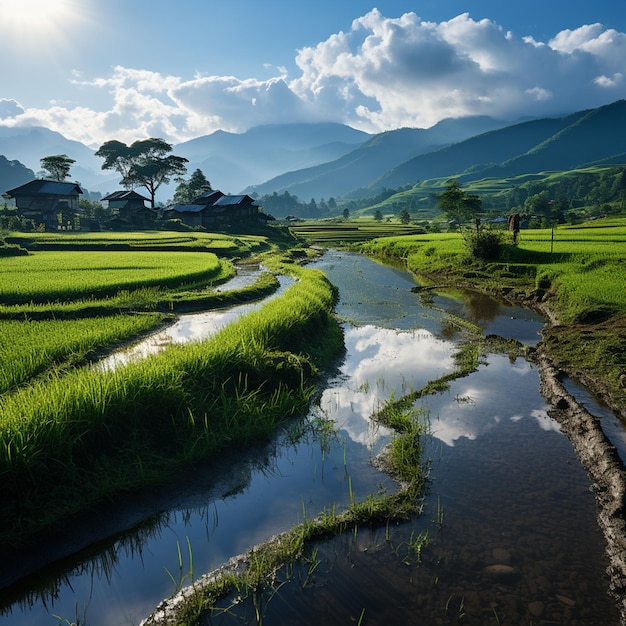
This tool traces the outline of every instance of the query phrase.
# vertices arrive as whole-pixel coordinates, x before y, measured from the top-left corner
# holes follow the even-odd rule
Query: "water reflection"
[[[220,483],[213,467],[193,474],[193,486],[163,490],[158,504],[167,510],[114,541],[102,544],[77,556],[72,567],[58,568],[47,579],[29,582],[30,590],[15,603],[16,597],[4,597],[5,616],[0,617],[0,624],[43,626],[50,623],[50,612],[72,618],[76,603],[87,606],[89,626],[103,626],[138,623],[160,600],[175,590],[164,568],[178,576],[177,544],[185,555],[187,537],[193,549],[194,568],[199,572],[210,571],[256,544],[302,520],[303,508],[309,516],[331,505],[348,506],[351,495],[361,499],[383,487],[392,492],[396,484],[372,465],[372,458],[388,439],[389,431],[374,424],[369,416],[393,395],[399,396],[452,369],[455,346],[424,330],[399,331],[370,325],[359,327],[345,326],[346,358],[337,376],[331,380],[307,420],[246,460],[241,456],[223,464],[229,479]],[[336,436],[322,441],[311,426],[320,413],[338,426]]]
[[[531,310],[508,304],[489,295],[471,290],[458,290],[450,295],[443,291],[431,297],[434,305],[475,324],[486,334],[494,334],[509,339],[515,339],[532,347],[540,341],[540,331],[544,324],[543,316]]]
[[[490,354],[488,364],[479,368],[479,375],[471,375],[455,382],[453,396],[449,393],[440,394],[424,401],[430,411],[432,435],[449,446],[454,446],[456,441],[461,438],[474,440],[490,431],[503,421],[515,422],[524,419],[531,419],[537,422],[541,429],[560,431],[557,423],[548,417],[545,403],[538,394],[539,381],[537,372],[533,366],[524,359],[518,358],[512,364],[507,357]]]
[[[368,325],[359,327],[345,326],[345,341],[347,349],[347,356],[340,373],[345,384],[332,385],[323,392],[320,404],[324,412],[339,424],[351,439],[372,448],[381,434],[389,431],[372,425],[369,417],[393,396],[399,397],[422,387],[428,381],[436,378],[453,369],[455,346],[436,337],[427,330],[401,331]]]
[[[117,351],[97,363],[94,367],[103,370],[111,370],[120,365],[158,353],[170,345],[205,339],[213,335],[226,325],[244,315],[258,309],[270,300],[283,294],[286,288],[295,282],[292,278],[283,276],[278,277],[280,288],[273,294],[258,302],[234,306],[229,308],[182,315],[170,326],[125,349]],[[250,277],[243,277],[240,281],[232,280],[227,284],[232,288],[233,284],[249,283]]]
[[[362,529],[315,545],[315,558],[321,562],[312,576],[307,571],[311,561],[279,574],[275,587],[221,615],[206,616],[204,623],[218,625],[262,623],[255,618],[255,610],[261,607],[263,624],[321,624],[339,626],[360,621],[376,626],[391,624],[542,624],[617,625],[620,617],[609,595],[602,536],[596,521],[594,501],[585,472],[577,461],[569,442],[546,412],[547,407],[539,393],[539,373],[523,360],[488,354],[486,365],[464,378],[453,381],[448,392],[423,399],[421,404],[431,412],[432,440],[427,449],[432,468],[424,515],[407,523],[374,530]],[[418,536],[428,534],[429,541],[418,554],[411,547]]]
[[[568,623],[569,607],[557,598],[573,599],[577,611],[592,611],[592,618],[577,623],[616,623],[607,602],[602,547],[587,477],[577,464],[569,444],[546,414],[535,369],[524,361],[492,355],[479,371],[450,385],[450,391],[422,402],[430,414],[433,437],[433,488],[428,515],[408,525],[391,528],[391,542],[381,533],[354,536],[355,549],[338,550],[353,537],[342,537],[327,550],[330,563],[334,557],[338,569],[318,579],[321,596],[283,587],[270,604],[266,623],[355,623],[366,606],[366,624],[414,623],[453,623],[442,610],[455,593],[479,616],[473,623],[490,623],[494,607],[504,623],[540,623],[528,612],[530,603],[543,603],[544,623]],[[52,612],[71,619],[85,608],[89,626],[137,625],[174,588],[165,568],[178,577],[187,574],[189,565],[185,550],[188,537],[193,550],[194,571],[198,574],[217,568],[233,556],[335,502],[339,508],[348,504],[352,493],[359,500],[383,487],[392,492],[395,483],[372,466],[372,457],[388,439],[388,432],[372,424],[369,415],[385,402],[451,370],[455,343],[444,339],[445,309],[469,315],[466,308],[445,297],[436,301],[437,311],[420,305],[412,276],[356,255],[331,252],[316,264],[340,288],[339,314],[354,323],[345,325],[347,358],[307,419],[294,422],[266,446],[249,455],[214,467],[198,468],[184,484],[159,489],[157,505],[142,503],[144,523],[57,566],[40,578],[30,579],[25,593],[4,590],[0,626],[50,626]],[[415,529],[431,528],[439,497],[445,509],[445,524],[419,565],[406,565],[397,548],[408,543]],[[517,586],[486,578],[484,568],[505,551],[521,576]],[[334,437],[322,437],[313,427],[320,413],[340,426]],[[504,316],[518,326],[525,313],[504,308]],[[488,305],[487,331],[503,321]],[[184,564],[179,572],[177,544],[181,546]]]

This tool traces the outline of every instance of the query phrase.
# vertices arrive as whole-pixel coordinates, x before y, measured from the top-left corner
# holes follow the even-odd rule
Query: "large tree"
[[[59,155],[52,155],[40,159],[40,164],[43,170],[47,172],[53,180],[63,182],[69,175],[71,167],[76,161],[65,154],[61,154]]]
[[[136,141],[129,146],[119,141],[109,141],[102,145],[95,154],[105,159],[101,169],[112,169],[118,172],[122,177],[122,185],[128,188],[143,187],[150,193],[151,205],[154,209],[156,191],[161,185],[169,183],[172,178],[181,177],[185,174],[187,159],[169,154],[172,150],[172,146],[164,140],[159,138],[151,138]]]
[[[191,175],[189,180],[180,179],[173,198],[173,202],[180,204],[190,204],[201,195],[212,190],[211,184],[200,169],[196,169]]]
[[[104,159],[101,169],[106,170],[114,170],[118,172],[122,178],[122,185],[128,185],[125,182],[128,178],[134,163],[132,148],[128,146],[124,143],[116,140],[111,140],[106,142],[96,151],[95,155]]]
[[[447,190],[440,194],[438,200],[439,207],[450,221],[460,224],[471,219],[478,219],[481,212],[482,202],[479,196],[475,194],[468,194],[463,191],[458,180],[450,178],[447,182]]]

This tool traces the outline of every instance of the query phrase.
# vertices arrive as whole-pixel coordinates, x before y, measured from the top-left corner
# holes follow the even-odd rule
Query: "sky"
[[[44,126],[96,149],[111,139],[127,142],[158,136],[173,144],[221,130],[239,133],[262,124],[336,121],[370,133],[405,127],[427,128],[446,118],[485,115],[512,122],[529,117],[557,116],[626,98],[626,11],[621,0],[464,0],[316,0],[308,3],[291,0],[26,0],[0,0],[0,126]]]

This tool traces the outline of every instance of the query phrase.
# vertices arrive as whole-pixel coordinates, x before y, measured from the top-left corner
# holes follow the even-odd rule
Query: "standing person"
[[[513,232],[513,242],[516,243],[517,239],[520,229],[520,217],[519,213],[515,212],[509,216],[508,221],[508,225],[509,231]]]

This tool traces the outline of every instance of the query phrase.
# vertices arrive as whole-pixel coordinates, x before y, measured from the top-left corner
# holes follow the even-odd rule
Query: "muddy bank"
[[[608,572],[611,582],[611,591],[615,596],[621,614],[622,622],[626,624],[626,523],[624,519],[624,512],[626,489],[626,473],[616,449],[605,436],[598,419],[577,403],[574,397],[569,394],[559,380],[561,373],[551,362],[549,356],[541,351],[537,351],[533,356],[540,372],[542,396],[554,406],[549,412],[550,416],[559,422],[563,431],[571,442],[582,464],[594,482],[594,491],[598,508],[598,521],[607,542],[607,553],[610,563]]]

